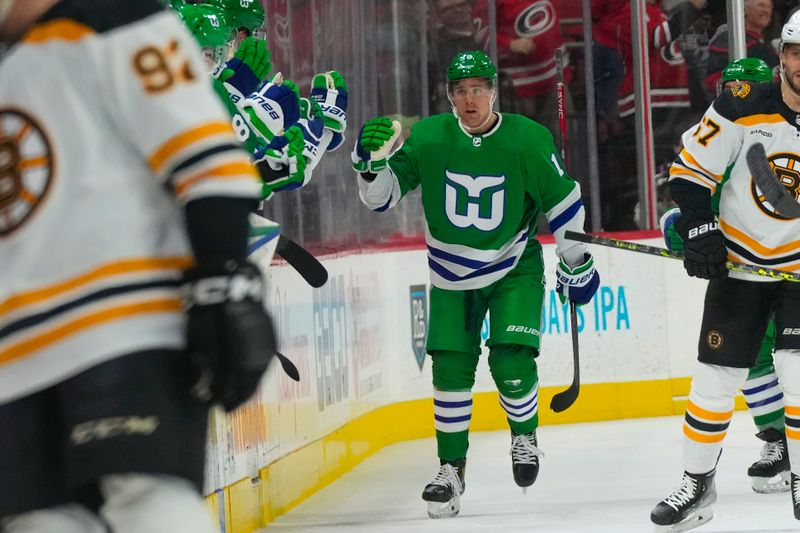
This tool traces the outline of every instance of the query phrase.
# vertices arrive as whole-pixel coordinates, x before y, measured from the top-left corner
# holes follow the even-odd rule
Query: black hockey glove
[[[685,251],[684,265],[688,275],[705,279],[709,279],[727,276],[728,272],[726,267],[727,251],[724,238],[711,211],[701,211],[687,210],[675,223],[675,227],[684,241]]]
[[[263,281],[261,271],[253,264],[246,261],[228,260],[223,264],[198,266],[185,271],[184,286],[188,317],[188,352],[198,371],[198,376],[193,381],[193,393],[199,400],[221,404],[229,412],[249,399],[255,391],[262,376],[277,351],[276,340],[272,322],[263,305]]]

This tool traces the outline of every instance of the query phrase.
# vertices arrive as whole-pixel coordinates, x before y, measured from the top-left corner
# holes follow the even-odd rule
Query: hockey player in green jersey
[[[783,395],[775,370],[773,356],[775,337],[774,319],[769,325],[761,345],[755,365],[749,371],[746,381],[741,389],[758,431],[757,437],[765,442],[762,449],[761,458],[747,469],[754,492],[765,493],[788,491],[790,475],[788,454],[786,447]],[[735,88],[743,82],[767,83],[773,80],[772,70],[763,60],[756,58],[744,58],[733,61],[723,70],[717,94]],[[680,217],[680,209],[676,207],[667,211],[661,218],[661,227],[668,249],[683,252],[684,246],[683,242],[674,225]],[[719,213],[719,200],[723,185],[730,175],[726,175],[712,197],[712,207],[715,213]]]
[[[263,179],[262,194],[264,199],[270,198],[274,192],[302,187],[309,182],[314,169],[324,154],[341,146],[346,128],[348,89],[343,77],[336,71],[322,72],[313,77],[310,98],[302,98],[296,85],[278,73],[270,80],[266,78],[271,68],[269,51],[264,40],[248,37],[240,41],[231,60],[223,62],[232,44],[232,39],[239,28],[252,32],[264,23],[264,10],[256,0],[220,0],[209,4],[177,4],[173,7],[201,46],[208,61],[213,86],[231,116],[234,132],[250,153]]]
[[[364,123],[352,155],[362,202],[378,213],[394,206],[408,192],[420,186],[427,228],[426,235],[431,282],[430,299],[430,325],[426,349],[432,358],[434,413],[440,470],[422,492],[432,518],[457,515],[463,490],[472,402],[471,394],[480,352],[480,329],[488,309],[490,317],[489,366],[510,426],[513,480],[524,489],[534,484],[543,454],[537,445],[538,395],[537,357],[540,345],[540,322],[544,289],[542,246],[536,239],[538,214],[545,213],[558,246],[557,292],[580,305],[589,302],[599,286],[599,275],[585,245],[564,239],[565,230],[583,231],[584,212],[579,185],[567,175],[547,129],[524,116],[494,112],[492,108],[496,95],[496,68],[482,51],[458,53],[447,70],[448,92],[454,113],[431,116],[415,124],[402,146],[389,157],[389,152],[400,133],[400,124],[379,116]]]

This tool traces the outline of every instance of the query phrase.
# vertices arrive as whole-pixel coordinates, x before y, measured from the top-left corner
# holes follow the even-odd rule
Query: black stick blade
[[[290,360],[284,355],[279,352],[276,352],[276,356],[277,356],[285,373],[293,380],[299,382],[300,380],[300,375],[298,370],[291,360]]]
[[[580,391],[580,372],[579,349],[578,328],[576,304],[570,301],[570,325],[573,356],[573,381],[569,388],[553,396],[551,400],[550,406],[553,411],[557,413],[564,411],[572,405],[576,400]]]
[[[310,253],[295,242],[281,234],[276,249],[276,253],[289,263],[305,280],[311,287],[318,288],[324,285],[327,281],[328,277],[328,273],[325,267]]]
[[[554,412],[559,413],[571,407],[578,397],[580,390],[580,386],[573,383],[569,388],[553,396],[551,400],[550,407]]]
[[[800,218],[800,205],[790,194],[773,171],[768,162],[764,146],[760,143],[755,143],[747,150],[746,159],[749,170],[755,183],[761,191],[765,198],[780,215],[789,218]]]

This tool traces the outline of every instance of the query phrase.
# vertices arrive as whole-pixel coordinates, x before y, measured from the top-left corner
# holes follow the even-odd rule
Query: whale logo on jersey
[[[792,153],[776,153],[768,156],[768,160],[773,170],[783,185],[792,197],[797,201],[800,196],[800,155]],[[754,180],[751,179],[751,193],[754,200],[759,209],[770,217],[779,220],[788,220],[790,219],[777,213],[771,204],[766,200],[765,196],[756,185]]]
[[[515,22],[515,30],[518,35],[522,37],[532,37],[544,33],[553,28],[556,19],[553,7],[549,0],[539,0],[520,12]]]
[[[10,109],[0,109],[0,236],[7,236],[20,227],[40,206],[50,187],[53,175],[53,158],[51,146],[43,130],[35,120],[21,111]]]
[[[446,170],[445,189],[445,209],[447,217],[454,226],[461,228],[467,228],[472,226],[482,231],[490,231],[498,227],[503,220],[505,193],[504,185],[506,180],[505,176],[474,176],[457,173]]]

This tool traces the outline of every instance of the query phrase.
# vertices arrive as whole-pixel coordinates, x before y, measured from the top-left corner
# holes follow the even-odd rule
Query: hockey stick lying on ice
[[[554,395],[549,405],[554,412],[562,412],[571,406],[576,400],[580,391],[579,348],[576,304],[570,301],[570,326],[573,356],[573,381],[567,389]],[[557,48],[555,54],[558,75],[556,85],[561,151],[561,156],[566,165],[567,159],[567,140],[565,87],[563,76],[563,49]]]
[[[800,218],[800,205],[790,194],[773,171],[768,161],[764,147],[761,143],[755,143],[747,150],[746,159],[748,168],[752,175],[753,180],[763,194],[767,202],[771,204],[777,213],[787,218]]]
[[[591,244],[595,244],[620,249],[651,255],[683,260],[683,254],[663,248],[609,238],[579,233],[571,231],[566,231],[564,236],[568,239]],[[800,273],[786,271],[729,261],[725,264],[728,270],[788,281],[800,282]]]

